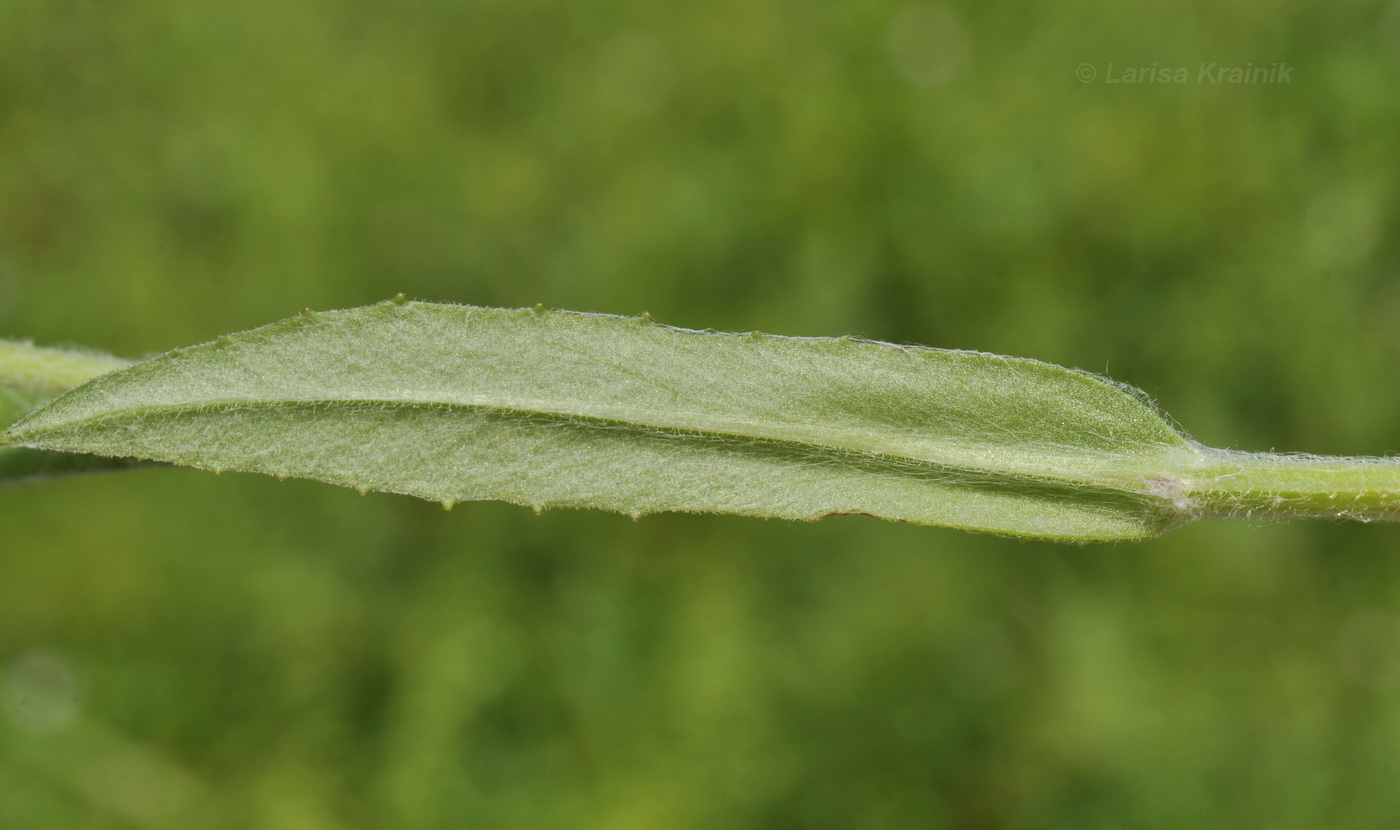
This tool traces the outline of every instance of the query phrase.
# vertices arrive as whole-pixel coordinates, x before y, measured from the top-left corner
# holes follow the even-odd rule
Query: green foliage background
[[[1400,451],[1400,94],[1400,4],[925,4],[752,1],[678,5],[629,2],[210,3],[203,0],[0,2],[0,335],[144,356],[316,308],[362,305],[402,292],[421,300],[642,313],[679,326],[873,338],[1023,355],[1102,372],[1146,389],[1196,437],[1211,446],[1369,455]],[[297,482],[159,468],[0,490],[0,828],[1085,828],[1388,827],[1400,817],[1400,527],[1202,523],[1145,545],[1070,548],[842,517],[810,525],[704,516],[623,517],[470,503],[455,509]],[[1237,86],[1196,83],[1200,64],[1291,66],[1291,84]],[[1151,64],[1190,70],[1187,84],[1108,84]]]

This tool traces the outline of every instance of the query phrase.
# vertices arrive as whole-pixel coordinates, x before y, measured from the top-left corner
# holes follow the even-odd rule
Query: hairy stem
[[[1184,477],[1180,494],[1207,516],[1243,516],[1284,518],[1340,518],[1362,520],[1400,520],[1400,458],[1359,458],[1237,453],[1209,449],[1209,465]]]

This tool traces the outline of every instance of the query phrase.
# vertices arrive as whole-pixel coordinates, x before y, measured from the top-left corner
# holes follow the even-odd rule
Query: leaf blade
[[[400,492],[445,502],[492,498],[541,507],[581,505],[637,514],[666,510],[711,511],[805,519],[845,512],[1010,534],[1085,541],[1153,536],[1182,518],[1149,485],[1153,471],[1193,461],[1198,450],[1138,396],[1101,378],[1029,360],[849,340],[736,335],[675,329],[632,318],[414,303],[390,304],[297,318],[146,362],[83,386],[41,409],[7,433],[7,441],[30,446],[312,478],[364,489]]]

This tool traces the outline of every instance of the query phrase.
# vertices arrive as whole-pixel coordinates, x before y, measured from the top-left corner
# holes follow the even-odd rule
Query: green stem
[[[1357,458],[1235,453],[1208,449],[1208,466],[1182,475],[1179,493],[1205,516],[1247,516],[1281,518],[1340,518],[1362,520],[1400,520],[1400,458]]]

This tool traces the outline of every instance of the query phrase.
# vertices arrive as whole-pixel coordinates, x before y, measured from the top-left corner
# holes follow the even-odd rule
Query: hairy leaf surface
[[[1149,537],[1186,518],[1153,478],[1159,470],[1197,465],[1201,453],[1136,393],[1099,377],[1030,360],[863,341],[688,331],[638,319],[576,313],[393,302],[370,307],[303,316],[162,356],[93,380],[47,404],[5,433],[6,442],[35,448],[157,460],[199,467],[305,477],[367,490],[403,493],[443,502],[495,498],[535,507],[594,507],[636,515],[667,510],[719,512],[798,519],[848,513],[1011,534],[1087,541]]]

